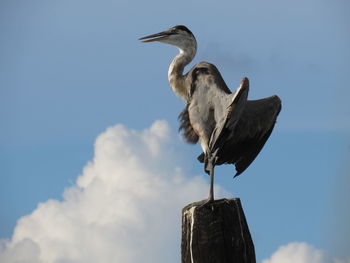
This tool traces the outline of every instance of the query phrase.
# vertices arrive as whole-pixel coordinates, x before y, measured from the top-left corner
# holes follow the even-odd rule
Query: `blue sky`
[[[195,161],[201,147],[186,145],[176,134],[178,125],[177,116],[184,105],[170,90],[167,79],[167,68],[177,49],[156,43],[142,44],[137,39],[145,35],[158,32],[178,24],[186,24],[192,31],[198,40],[198,51],[194,63],[204,60],[216,64],[230,88],[234,91],[243,76],[249,77],[251,86],[249,97],[253,99],[278,94],[283,102],[283,108],[272,136],[258,158],[242,176],[232,181],[233,167],[219,167],[215,182],[233,195],[241,198],[255,243],[258,262],[269,257],[279,246],[294,242],[306,242],[328,253],[331,257],[348,258],[349,215],[347,206],[349,181],[350,129],[349,85],[350,81],[350,65],[349,2],[340,0],[252,1],[124,1],[120,0],[86,1],[29,1],[5,0],[0,3],[0,115],[1,122],[0,139],[0,237],[10,239],[18,219],[33,212],[39,203],[43,203],[50,199],[61,200],[64,189],[74,186],[78,176],[84,173],[83,168],[93,158],[95,138],[109,127],[118,124],[139,131],[149,128],[155,120],[166,120],[172,131],[173,142],[179,152],[179,162],[186,168],[188,180],[202,173],[202,167]]]

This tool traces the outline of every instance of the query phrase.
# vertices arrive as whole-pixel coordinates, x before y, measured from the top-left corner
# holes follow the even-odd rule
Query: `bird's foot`
[[[214,205],[213,207],[214,199],[212,197],[208,197],[208,199],[204,200],[203,203],[202,202],[200,206],[202,207],[205,206],[210,206],[211,204],[211,208],[213,212],[214,210]]]

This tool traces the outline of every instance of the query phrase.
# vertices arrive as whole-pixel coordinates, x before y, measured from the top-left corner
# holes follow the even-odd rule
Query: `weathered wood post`
[[[183,208],[182,213],[182,238],[181,249],[182,263],[256,263],[254,246],[239,198],[232,199],[221,199],[205,205],[204,201],[190,204]]]

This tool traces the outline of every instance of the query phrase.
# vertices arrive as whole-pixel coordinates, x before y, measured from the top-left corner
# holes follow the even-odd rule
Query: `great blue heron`
[[[210,188],[208,202],[214,200],[213,186],[215,165],[228,164],[234,164],[236,169],[235,177],[242,173],[252,162],[258,154],[271,134],[281,107],[281,101],[277,95],[258,100],[247,100],[249,85],[248,78],[243,78],[239,87],[233,94],[225,83],[217,68],[212,64],[205,62],[201,62],[196,65],[187,73],[183,74],[185,66],[191,62],[196,54],[197,44],[195,37],[189,29],[181,24],[159,33],[140,38],[144,42],[151,42],[156,41],[176,46],[180,52],[173,60],[169,67],[168,76],[171,88],[185,103],[186,107],[179,116],[180,122],[180,127],[187,142],[195,144],[199,141],[204,152],[197,159],[205,164],[204,169],[210,176]]]

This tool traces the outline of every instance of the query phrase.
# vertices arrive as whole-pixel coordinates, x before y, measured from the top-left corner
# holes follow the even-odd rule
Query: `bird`
[[[281,108],[281,99],[276,95],[256,100],[248,100],[249,80],[246,76],[241,81],[239,86],[234,93],[229,89],[216,66],[207,62],[201,62],[192,67],[188,72],[184,74],[184,69],[195,57],[197,50],[197,41],[192,32],[185,25],[177,25],[159,33],[153,34],[138,39],[144,43],[157,42],[168,44],[178,48],[179,52],[172,61],[168,70],[168,78],[171,88],[176,95],[182,99],[186,106],[179,116],[180,125],[179,129],[182,133],[185,140],[189,143],[195,144],[199,142],[203,151],[197,159],[204,164],[204,171],[210,175],[210,187],[207,202],[214,202],[214,167],[223,164],[231,164],[235,166],[236,172],[235,177],[244,172],[260,152],[271,133],[274,127]]]

